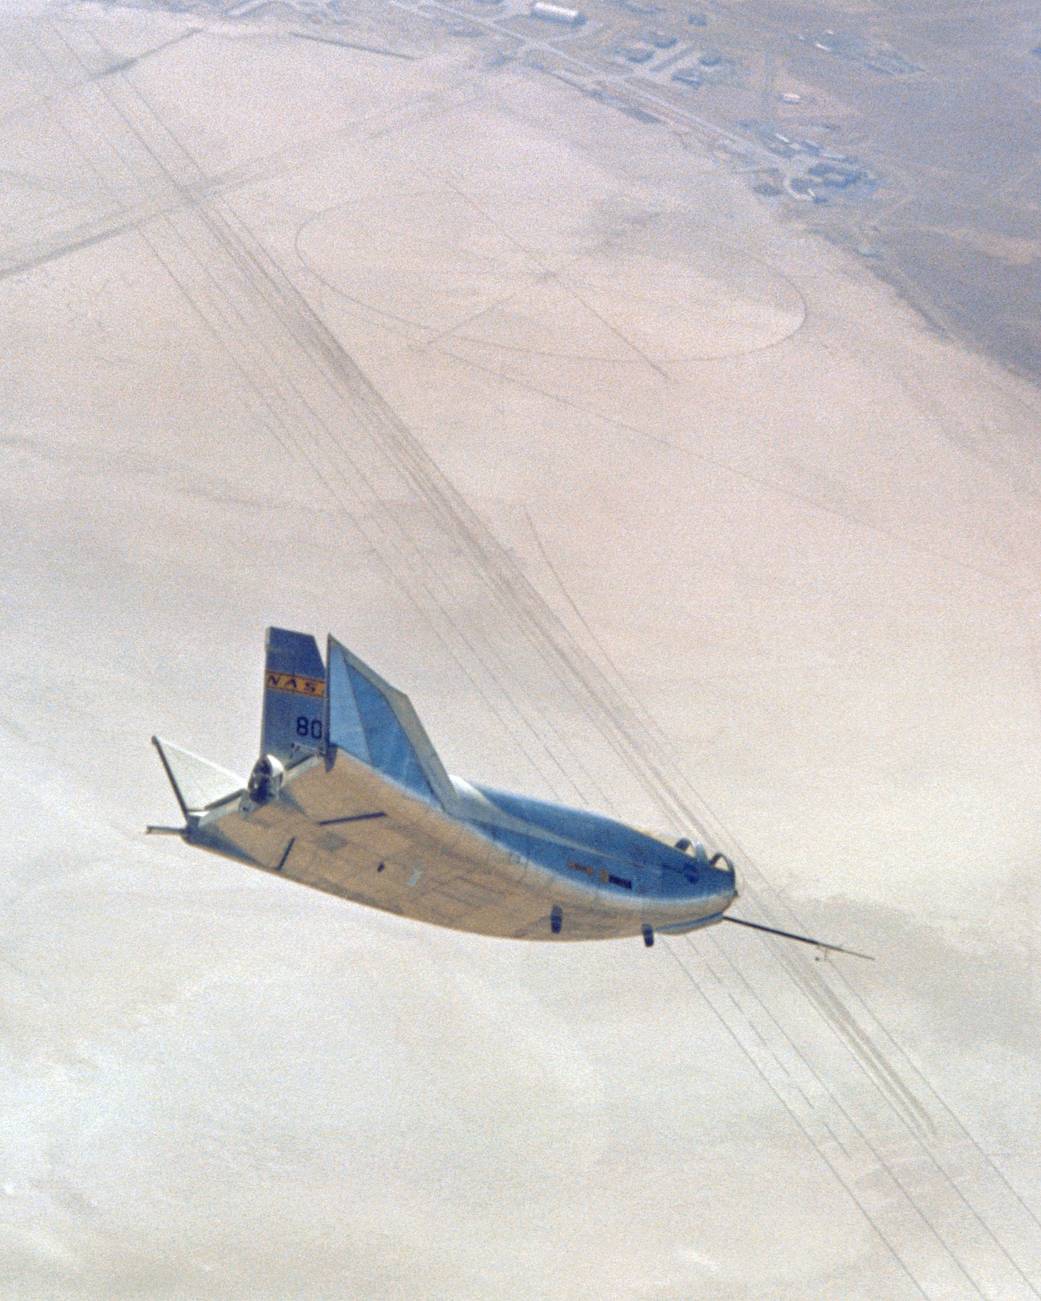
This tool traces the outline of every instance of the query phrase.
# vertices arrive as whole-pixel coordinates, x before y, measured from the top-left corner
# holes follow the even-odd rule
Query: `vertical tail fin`
[[[266,635],[266,651],[261,749],[262,755],[272,755],[288,766],[308,754],[324,749],[324,700],[326,689],[326,670],[315,639],[311,635],[269,626]]]
[[[451,781],[409,700],[331,636],[328,643],[329,688],[328,693],[328,744],[348,753],[422,798],[448,808],[452,807],[455,797]]]

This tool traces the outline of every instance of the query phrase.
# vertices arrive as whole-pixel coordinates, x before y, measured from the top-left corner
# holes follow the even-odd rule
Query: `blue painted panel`
[[[408,737],[384,696],[359,673],[349,668],[359,711],[365,731],[372,766],[385,773],[400,784],[428,799],[433,799],[433,793]]]
[[[372,764],[365,728],[355,695],[353,681],[354,674],[351,668],[341,655],[334,653],[330,655],[329,672],[329,742],[367,764]]]
[[[411,741],[383,690],[348,659],[338,644],[332,644],[329,658],[329,741],[427,801],[438,802]]]
[[[609,817],[481,786],[480,791],[499,808],[515,817],[523,819],[553,834],[574,840],[600,853],[621,857],[634,864],[657,868],[665,861],[683,862],[684,856],[661,842]]]
[[[314,636],[282,628],[268,627],[266,637],[266,668],[276,671],[302,674],[315,679],[325,680],[325,667]]]
[[[311,635],[271,626],[267,629],[261,746],[262,753],[274,755],[284,762],[291,762],[321,747],[324,706],[325,668],[315,640]]]
[[[604,890],[627,890],[619,881],[631,881],[633,893],[660,900],[699,899],[732,889],[733,875],[707,866],[703,859],[698,859],[611,818],[481,786],[479,790],[500,810],[530,825],[528,834],[481,824],[481,832],[539,864],[577,882],[584,880]],[[538,835],[540,830],[575,842],[580,848],[568,848]]]

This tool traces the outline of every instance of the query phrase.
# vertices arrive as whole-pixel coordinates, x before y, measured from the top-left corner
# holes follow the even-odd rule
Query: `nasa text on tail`
[[[149,827],[150,831],[178,835],[189,844],[347,899],[418,920],[465,931],[519,939],[584,940],[639,936],[650,946],[656,932],[678,935],[731,918],[725,914],[737,895],[734,867],[726,856],[684,839],[670,843],[610,818],[469,783],[447,773],[408,699],[330,636],[325,663],[311,635],[272,627],[267,630],[261,753],[247,781],[159,738],[153,738],[185,819],[183,828]],[[829,948],[837,947],[784,932],[772,932]]]

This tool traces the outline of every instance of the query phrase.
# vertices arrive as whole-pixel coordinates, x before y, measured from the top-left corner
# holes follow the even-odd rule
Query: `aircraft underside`
[[[350,756],[337,751],[330,769],[321,757],[309,758],[288,773],[277,798],[257,805],[242,788],[197,817],[184,836],[189,843],[314,888],[411,919],[491,936],[570,941],[641,935],[645,929],[681,931],[705,924],[720,907],[712,901],[702,911],[690,901],[657,901],[607,896],[584,879],[573,881],[495,845],[472,828],[409,796]],[[181,752],[160,742],[167,767],[175,773]]]

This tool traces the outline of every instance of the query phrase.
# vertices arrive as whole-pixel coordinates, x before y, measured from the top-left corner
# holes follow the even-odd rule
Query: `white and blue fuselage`
[[[177,832],[188,843],[334,894],[419,921],[495,936],[552,940],[585,940],[640,935],[650,944],[655,932],[680,933],[719,921],[736,896],[734,869],[722,855],[709,856],[704,847],[670,843],[612,819],[470,783],[447,775],[408,700],[331,637],[325,664],[312,637],[275,628],[268,630],[262,754],[248,782],[164,741],[155,740],[186,819]]]

